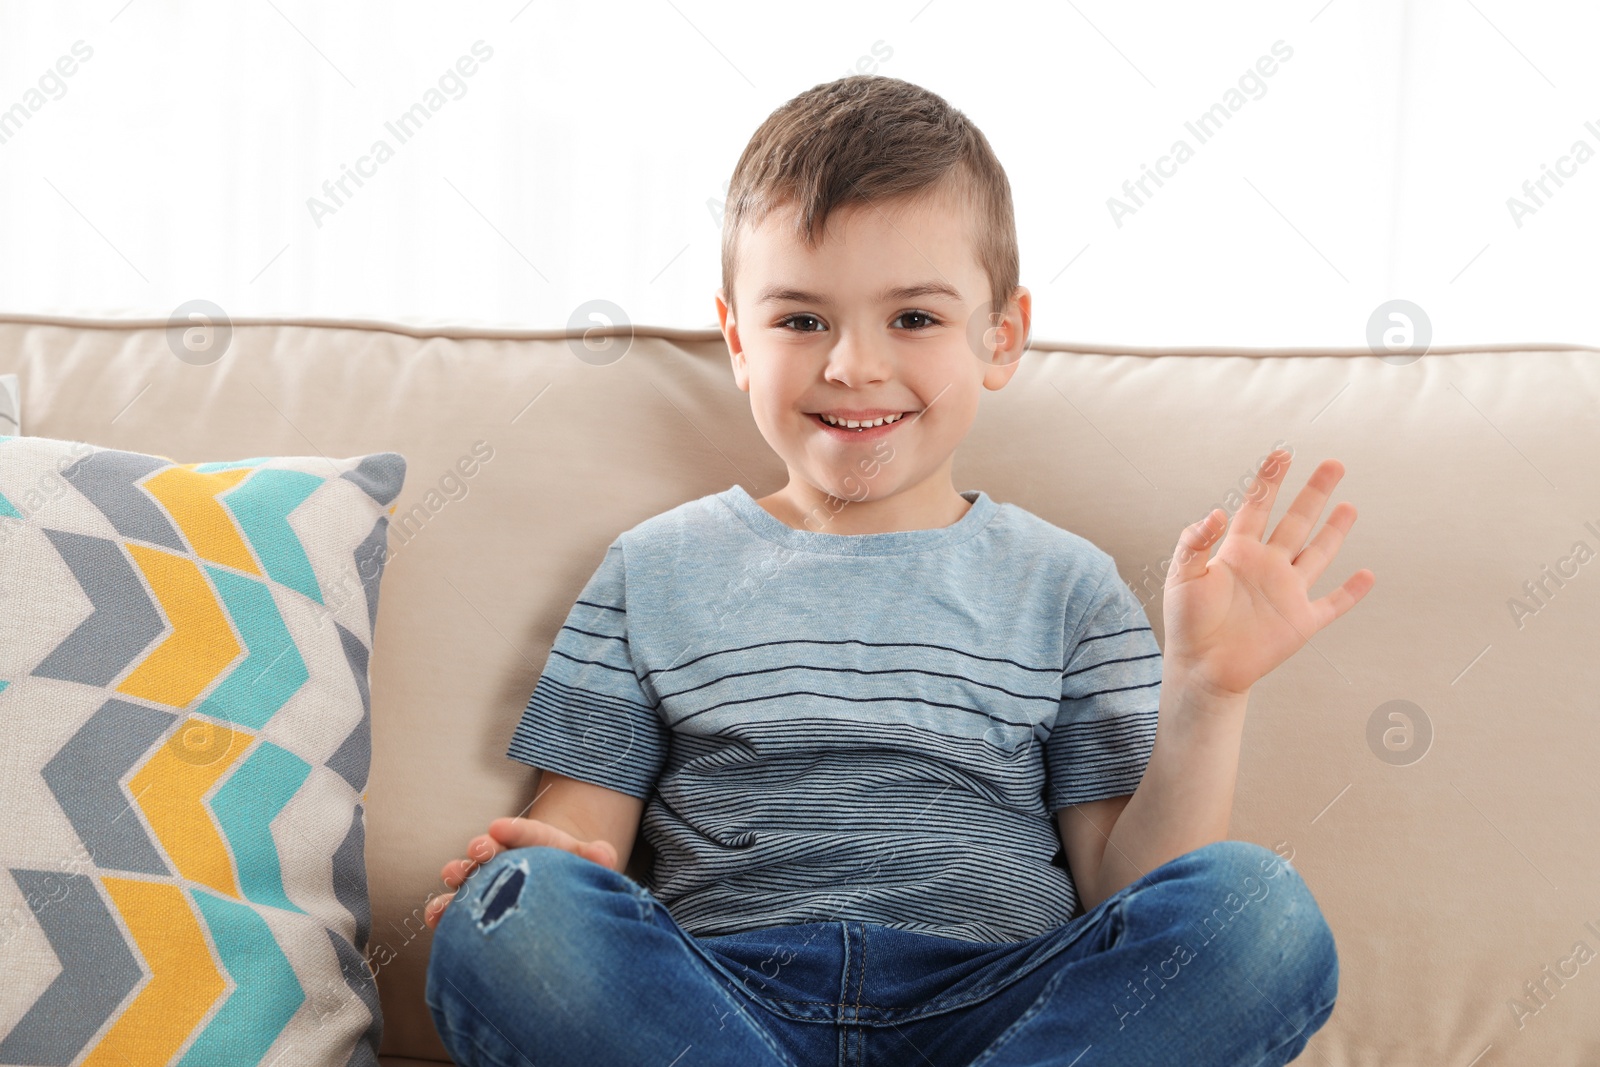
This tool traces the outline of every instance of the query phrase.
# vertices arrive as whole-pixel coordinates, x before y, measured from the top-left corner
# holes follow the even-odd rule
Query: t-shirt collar
[[[998,506],[982,489],[965,490],[958,493],[972,505],[963,516],[951,525],[937,528],[858,534],[830,533],[792,527],[768,513],[742,486],[736,484],[716,495],[756,534],[770,541],[798,550],[844,555],[882,555],[920,552],[956,544],[974,535],[993,518]]]

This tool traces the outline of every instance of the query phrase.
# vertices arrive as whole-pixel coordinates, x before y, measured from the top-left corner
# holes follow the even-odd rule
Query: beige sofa
[[[1113,554],[1161,634],[1160,575],[1181,528],[1215,504],[1233,512],[1252,466],[1279,440],[1292,448],[1291,493],[1325,456],[1348,468],[1336,497],[1356,503],[1360,519],[1316,596],[1365,565],[1377,574],[1376,589],[1253,692],[1231,834],[1290,853],[1329,917],[1341,956],[1340,1002],[1297,1063],[1573,1066],[1600,1062],[1600,887],[1600,562],[1600,351],[1559,345],[1438,351],[1406,364],[1355,351],[1088,350],[1037,341],[1005,390],[988,395],[955,467],[957,489],[978,487],[1087,537]],[[24,432],[158,453],[186,462],[279,454],[403,452],[410,468],[397,508],[372,660],[374,737],[366,848],[375,921],[369,954],[383,994],[385,1064],[444,1060],[421,994],[430,941],[420,911],[441,866],[493,817],[520,811],[535,794],[535,772],[503,757],[508,739],[570,604],[616,533],[675,504],[740,483],[758,497],[781,486],[785,471],[758,434],[716,331],[639,330],[603,354],[564,334],[345,323],[236,321],[227,354],[207,366],[175,359],[161,322],[133,322],[0,318],[0,372],[20,373]],[[493,455],[459,483],[449,477],[481,441]],[[628,873],[643,878],[650,854],[639,848]]]

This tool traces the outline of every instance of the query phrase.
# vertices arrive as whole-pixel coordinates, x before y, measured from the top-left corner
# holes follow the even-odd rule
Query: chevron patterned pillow
[[[376,1064],[382,1024],[375,984],[363,957],[370,926],[364,858],[364,800],[370,753],[369,662],[391,506],[404,481],[405,459],[393,451],[347,459],[284,457],[195,464],[46,438],[0,437],[0,975],[0,1063],[137,1065]]]

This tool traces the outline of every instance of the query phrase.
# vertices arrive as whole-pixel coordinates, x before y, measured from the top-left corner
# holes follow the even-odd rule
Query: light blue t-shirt
[[[944,528],[854,535],[799,530],[777,520],[737,484],[643,521],[614,540],[566,619],[508,749],[514,759],[647,800],[639,833],[657,853],[648,887],[687,932],[700,938],[795,923],[854,919],[964,940],[1013,942],[1057,928],[1075,914],[1078,903],[1052,813],[1070,804],[1133,793],[1144,773],[1155,738],[1162,657],[1143,609],[1105,551],[1013,504],[997,504],[979,489],[960,493],[972,507]]]

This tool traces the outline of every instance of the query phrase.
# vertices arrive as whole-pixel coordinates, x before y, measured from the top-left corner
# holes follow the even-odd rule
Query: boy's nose
[[[886,380],[891,376],[893,369],[893,358],[877,345],[855,339],[845,339],[835,344],[830,352],[825,377],[852,387],[858,387]]]

